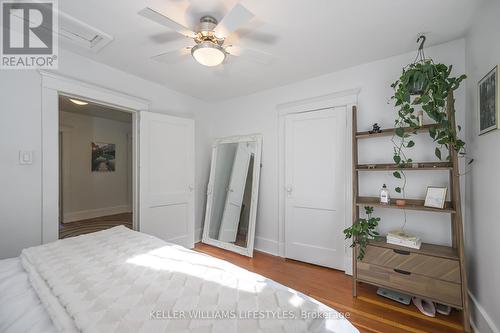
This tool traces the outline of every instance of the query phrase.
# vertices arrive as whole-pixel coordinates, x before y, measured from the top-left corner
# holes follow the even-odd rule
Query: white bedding
[[[63,240],[23,250],[21,260],[33,286],[58,330],[68,332],[76,331],[91,332],[298,332],[359,332],[334,310],[304,295],[263,277],[221,260],[168,243],[151,236],[132,231],[124,227],[116,227],[105,231]]]
[[[10,333],[29,332],[41,332],[52,333],[57,331],[53,325],[51,320],[30,283],[27,274],[24,270],[18,258],[0,260],[0,332]]]

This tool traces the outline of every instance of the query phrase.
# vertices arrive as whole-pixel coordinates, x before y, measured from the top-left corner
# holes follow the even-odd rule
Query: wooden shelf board
[[[448,246],[437,245],[433,244],[423,243],[422,244],[420,249],[415,249],[387,243],[385,237],[381,237],[377,240],[373,240],[369,241],[369,245],[374,246],[380,247],[388,249],[405,251],[413,253],[442,258],[456,260],[460,260],[456,249]]]
[[[406,171],[432,170],[452,170],[453,168],[452,164],[447,162],[424,162],[422,163],[416,163],[419,167],[415,167],[409,166],[401,169],[401,170]],[[400,168],[395,164],[360,164],[356,166],[356,170],[361,171],[391,171],[400,170]]]
[[[364,138],[375,137],[379,137],[390,136],[394,135],[395,131],[395,128],[391,128],[387,129],[383,129],[380,133],[369,133],[369,131],[359,132],[356,133],[356,138],[360,139]],[[428,125],[424,125],[416,130],[418,132],[425,132],[429,130],[429,128],[436,127],[439,125],[437,124],[426,124]],[[406,128],[404,133],[408,133],[414,131],[410,128]]]
[[[414,210],[421,211],[439,212],[448,213],[454,213],[455,211],[452,207],[450,202],[448,200],[445,204],[445,208],[442,209],[429,207],[424,206],[424,200],[410,199],[406,199],[406,206],[396,206],[395,201],[399,198],[391,198],[392,203],[389,205],[379,203],[379,198],[375,197],[358,197],[356,204],[358,206],[371,206],[379,208],[398,209]]]

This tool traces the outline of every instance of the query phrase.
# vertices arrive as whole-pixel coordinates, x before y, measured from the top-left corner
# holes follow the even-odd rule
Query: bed
[[[344,333],[359,332],[340,313],[303,294],[222,260],[165,242],[157,238],[120,226],[111,229],[67,239],[23,250],[19,258],[0,260],[0,332],[208,332],[331,332]]]

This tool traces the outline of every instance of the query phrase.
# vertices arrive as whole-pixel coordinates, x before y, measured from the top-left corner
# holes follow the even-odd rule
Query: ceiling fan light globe
[[[204,42],[195,46],[191,49],[191,53],[194,59],[199,63],[205,66],[211,67],[216,66],[220,64],[225,60],[226,54],[221,46],[217,44],[210,42]]]

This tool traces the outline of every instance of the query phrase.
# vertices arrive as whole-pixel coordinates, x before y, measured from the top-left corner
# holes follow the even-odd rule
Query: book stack
[[[421,239],[418,237],[407,234],[405,232],[401,231],[392,231],[387,234],[386,241],[387,243],[416,249],[420,249],[421,245]]]

